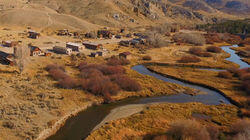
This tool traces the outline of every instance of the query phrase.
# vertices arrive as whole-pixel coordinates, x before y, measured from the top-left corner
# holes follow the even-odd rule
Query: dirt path
[[[140,112],[144,109],[145,105],[141,104],[137,105],[128,105],[113,109],[109,115],[105,117],[103,121],[96,126],[92,131],[93,131],[99,128],[103,125],[108,122],[122,118],[124,118]]]

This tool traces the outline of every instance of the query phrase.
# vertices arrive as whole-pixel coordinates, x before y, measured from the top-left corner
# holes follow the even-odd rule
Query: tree
[[[19,45],[15,47],[14,48],[14,57],[15,61],[14,59],[16,65],[18,68],[20,73],[22,73],[25,68],[26,64],[27,64],[28,58],[30,55],[30,51],[28,47],[27,46],[23,46]]]

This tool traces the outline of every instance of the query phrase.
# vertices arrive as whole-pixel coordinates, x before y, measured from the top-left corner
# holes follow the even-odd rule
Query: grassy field
[[[209,87],[213,87],[219,90],[225,94],[227,96],[241,105],[248,108],[248,103],[249,98],[246,93],[239,88],[241,85],[240,80],[237,78],[231,78],[227,79],[218,77],[218,72],[205,70],[200,70],[196,68],[191,68],[185,67],[179,68],[181,67],[172,67],[152,66],[148,66],[148,68],[154,71],[167,75],[175,77],[181,79],[186,80],[191,82],[209,86]]]
[[[0,71],[0,82],[2,86],[0,88],[1,91],[0,96],[0,109],[4,109],[5,112],[0,113],[1,117],[0,122],[0,137],[4,139],[15,139],[17,140],[27,138],[36,138],[42,131],[51,127],[61,118],[81,108],[85,108],[93,103],[99,103],[103,102],[102,97],[95,96],[79,88],[71,89],[64,89],[57,86],[57,82],[52,79],[44,69],[46,65],[55,63],[61,65],[65,65],[65,68],[68,74],[73,77],[78,77],[79,71],[76,67],[78,63],[84,61],[90,63],[105,63],[104,58],[95,58],[79,59],[73,62],[69,56],[62,56],[56,55],[51,57],[34,57],[30,59],[29,64],[26,69],[22,74],[18,74],[18,70],[16,68],[2,65]],[[164,82],[148,76],[144,76],[130,69],[131,65],[125,67],[127,75],[137,81],[141,84],[142,90],[138,92],[129,92],[121,91],[118,95],[111,97],[115,100],[119,100],[132,96],[153,96],[175,94],[186,91],[192,90],[178,85]],[[6,127],[6,123],[11,125]]]
[[[185,104],[159,104],[149,105],[140,113],[138,113],[127,118],[121,119],[114,121],[108,123],[92,133],[86,140],[113,139],[111,140],[120,139],[143,139],[143,137],[150,135],[160,135],[165,133],[169,129],[169,125],[174,122],[180,120],[191,119],[195,119],[204,125],[211,125],[218,128],[222,131],[228,131],[228,128],[238,119],[237,114],[237,107],[230,105],[223,105],[213,106],[215,105],[210,106],[198,103],[189,103]],[[197,118],[192,114],[199,114],[204,115],[208,117],[207,119],[201,118]]]

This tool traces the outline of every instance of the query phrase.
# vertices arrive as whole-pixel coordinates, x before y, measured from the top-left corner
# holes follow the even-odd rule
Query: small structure
[[[29,46],[30,50],[30,56],[41,56],[46,54],[38,47],[36,46]]]
[[[94,52],[91,52],[90,57],[96,57],[98,54]]]
[[[103,52],[99,51],[95,52],[99,55],[97,56],[103,56]]]
[[[66,48],[69,48],[73,50],[71,51],[77,51],[80,52],[78,51],[83,50],[83,46],[80,44],[71,42],[67,42],[69,43],[66,43]]]
[[[119,42],[119,45],[128,47],[129,45],[130,47],[131,42],[129,41],[123,41],[123,40]]]
[[[2,41],[2,45],[5,47],[13,47],[19,44],[19,42],[17,41]]]
[[[120,58],[131,59],[132,57],[130,52],[122,52],[124,53],[120,53],[119,56]]]
[[[58,30],[57,35],[60,36],[69,36],[70,34],[68,30],[69,29],[65,29],[61,30]]]
[[[106,30],[98,30],[97,34],[99,38],[107,38],[111,39],[112,37],[112,33],[110,31]]]
[[[32,30],[31,30],[29,31],[28,32],[28,37],[34,39],[38,39],[40,37],[40,33],[38,33]]]
[[[13,54],[8,54],[4,52],[0,51],[0,63],[13,66],[14,64],[14,58]]]
[[[72,51],[72,49],[64,47],[56,46],[54,48],[53,46],[53,51],[56,53],[60,54],[64,54],[71,55]]]
[[[100,44],[89,42],[83,42],[82,44],[86,47],[84,48],[95,50],[100,49],[102,46],[102,44]]]

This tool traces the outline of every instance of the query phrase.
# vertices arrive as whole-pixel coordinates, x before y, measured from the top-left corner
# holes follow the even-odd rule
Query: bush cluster
[[[209,52],[217,53],[221,53],[222,49],[218,47],[214,46],[210,46],[205,49]]]
[[[197,45],[204,45],[206,42],[205,38],[202,34],[194,33],[179,33],[177,34],[176,34],[173,36],[173,40],[176,42],[187,43]]]
[[[141,89],[140,83],[139,85],[135,80],[134,80],[124,75],[113,75],[110,77],[111,81],[112,81],[118,85],[119,85],[120,88],[127,91],[140,91]]]
[[[64,67],[55,64],[46,66],[46,70],[50,73],[48,74],[54,79],[58,81],[58,85],[63,88],[67,88],[69,89],[71,88],[82,87],[82,89],[87,91],[95,95],[99,96],[103,96],[105,101],[108,102],[112,101],[111,95],[116,95],[121,89],[127,91],[137,91],[141,90],[141,87],[139,83],[125,75],[126,71],[121,65],[122,64],[117,65],[95,64],[88,64],[84,62],[79,64],[78,68],[80,72],[79,77],[78,79],[75,79],[69,76],[65,71]]]
[[[218,77],[219,77],[227,79],[231,79],[233,75],[231,75],[233,74],[227,71],[222,71],[218,73]]]
[[[242,81],[242,87],[250,96],[250,68],[244,68],[246,69],[242,69],[237,72],[239,73],[237,73],[239,77]]]
[[[147,55],[145,57],[144,55],[142,59],[146,61],[148,61],[152,60],[151,56]]]
[[[66,74],[64,66],[60,66],[55,64],[51,64],[47,66],[46,69],[49,73],[50,76],[55,80],[59,81],[58,84],[60,87],[69,89],[74,88],[78,86],[78,82],[77,80],[73,78]]]
[[[184,56],[177,62],[184,63],[197,63],[201,61],[201,59],[195,56]]]
[[[239,121],[233,124],[231,128],[231,132],[234,134],[233,139],[234,140],[245,140],[249,139],[250,135],[250,121],[248,120],[239,120]]]
[[[241,85],[242,89],[246,91],[246,93],[250,94],[250,68],[245,68],[241,69],[231,68],[232,69],[228,69],[228,72],[232,73],[230,74],[232,75],[239,78],[241,81]]]
[[[197,47],[193,47],[189,49],[189,53],[190,53],[197,56],[204,57],[212,57],[212,54],[207,52],[204,52],[201,48]]]
[[[115,95],[122,89],[126,91],[137,91],[141,90],[141,86],[134,80],[124,75],[126,71],[123,67],[119,65],[115,65],[95,64],[91,64],[81,63],[79,66],[81,81],[81,85],[83,89],[95,95],[100,95],[104,97],[105,101],[107,101],[107,102],[111,100],[111,95]]]
[[[126,65],[130,64],[130,61],[124,58],[112,57],[108,59],[107,64],[108,65],[116,66],[117,65]]]

